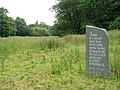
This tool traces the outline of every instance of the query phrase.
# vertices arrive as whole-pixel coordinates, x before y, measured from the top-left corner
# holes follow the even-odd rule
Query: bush
[[[37,26],[32,28],[32,32],[31,35],[34,36],[50,36],[50,34],[47,29],[38,27]]]
[[[68,31],[58,30],[51,30],[51,35],[54,36],[58,36],[62,37],[67,35],[71,33],[66,32]]]

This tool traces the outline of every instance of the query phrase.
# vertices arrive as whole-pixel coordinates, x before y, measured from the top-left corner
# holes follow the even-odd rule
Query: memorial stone
[[[90,74],[104,76],[108,76],[110,75],[109,64],[109,37],[107,31],[105,29],[92,26],[86,26],[86,65],[87,73]]]

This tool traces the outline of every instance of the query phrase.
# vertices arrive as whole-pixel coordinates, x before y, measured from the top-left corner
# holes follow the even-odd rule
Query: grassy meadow
[[[54,36],[48,37],[18,37],[0,38],[0,90],[120,90],[120,31],[114,30],[116,31],[111,31],[109,32],[110,40],[110,50],[109,48],[110,54],[109,53],[110,61],[110,66],[111,76],[109,77],[103,77],[91,76],[86,74],[86,36],[84,35],[70,35],[62,37],[63,38],[57,37],[52,37]]]

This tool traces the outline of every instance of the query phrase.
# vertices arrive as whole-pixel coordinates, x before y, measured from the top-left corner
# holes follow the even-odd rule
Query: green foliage
[[[43,22],[39,22],[41,23],[39,25],[38,21],[36,21],[35,24],[31,24],[28,26],[31,30],[31,35],[34,36],[50,36],[51,35],[50,30],[51,27]]]
[[[68,31],[60,30],[51,30],[51,35],[54,36],[58,36],[62,37],[68,35],[69,34]]]
[[[7,15],[8,12],[9,14],[8,10],[2,7],[0,9],[0,14]]]
[[[82,15],[81,10],[82,10],[82,6],[81,2],[83,1],[79,0],[59,0],[61,1],[57,0],[60,1],[55,5],[53,6],[53,10],[57,13],[56,16],[57,20],[55,25],[56,29],[63,30],[67,30],[65,31],[70,30],[74,31],[72,32],[75,33],[79,34],[80,32],[80,28],[82,19]]]
[[[30,29],[32,29],[31,35],[34,36],[49,36],[50,34],[47,29],[46,31],[46,28],[41,28],[37,26]]]
[[[80,52],[81,54],[80,49],[81,48],[73,48],[75,49],[66,50],[61,54],[59,59],[56,60],[56,58],[53,62],[52,60],[52,72],[50,73],[57,75],[61,75],[61,73],[65,71],[69,71],[72,72],[73,68],[76,72],[77,73],[84,73],[85,67],[81,67],[83,66],[83,63],[86,63],[80,59],[81,57]],[[75,65],[77,66],[74,66]]]
[[[15,21],[17,31],[16,34],[18,36],[27,36],[31,35],[31,31],[30,30],[26,24],[25,20],[21,18],[17,17]]]
[[[38,26],[42,28],[44,28],[48,30],[50,29],[50,26],[43,22],[40,22],[40,24]]]
[[[9,22],[9,18],[5,15],[0,15],[0,36],[3,37],[8,37],[10,35]]]
[[[114,22],[115,18],[119,16],[120,14],[119,9],[120,11],[120,1],[118,0],[86,0],[84,4],[84,9],[83,7],[84,13],[84,17],[86,24],[90,24],[96,26],[108,29],[110,29],[108,30],[112,29],[114,28],[109,28],[109,24],[112,22]]]
[[[42,50],[56,49],[59,48],[64,47],[64,44],[66,44],[62,41],[58,39],[60,38],[54,38],[50,37],[52,38],[47,38],[41,41],[42,42],[38,44],[40,44]]]
[[[16,34],[16,30],[17,32],[15,22],[10,16],[9,18],[9,22],[10,30],[10,34],[11,36],[15,36]]]
[[[35,23],[36,26],[38,26],[38,19]]]
[[[8,17],[6,13],[8,13],[7,9],[1,8],[0,9],[0,36],[3,37],[7,37],[13,35],[11,36],[15,35],[16,31],[15,21],[10,17]]]
[[[31,24],[27,26],[30,28],[35,27],[37,25],[35,24]]]
[[[108,19],[109,21],[110,15],[109,8],[110,10],[109,5],[109,0],[98,0],[100,1],[92,0],[86,0],[86,3],[84,5],[85,9],[84,7],[85,13],[85,18],[87,23],[91,24],[96,26],[103,27],[103,23],[105,23]]]
[[[70,32],[67,30],[72,30],[72,33],[79,34],[79,33],[81,34],[85,33],[85,29],[86,25],[93,25],[95,26],[104,28],[109,29],[117,29],[114,27],[116,27],[113,23],[117,16],[118,17],[120,14],[120,0],[55,0],[57,1],[56,5],[54,5],[52,9],[56,12],[56,17],[57,19],[54,26],[56,30],[62,30]],[[118,23],[115,22],[117,25],[118,27]]]
[[[113,30],[114,29],[120,30],[120,16],[116,17],[117,18],[113,21],[115,22],[111,22],[109,28]]]

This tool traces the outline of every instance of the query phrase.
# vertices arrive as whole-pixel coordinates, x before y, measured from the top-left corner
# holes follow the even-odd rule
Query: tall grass
[[[63,50],[65,51],[61,53],[63,54],[58,54],[60,55],[59,58],[54,58],[54,61],[50,64],[52,64],[52,74],[60,74],[65,71],[74,71],[76,73],[85,73],[85,65],[84,67],[85,63],[85,58],[84,58],[80,55],[83,53],[80,52],[80,48],[78,47],[76,48],[71,49],[67,50]],[[83,59],[80,59],[81,58]]]
[[[111,72],[115,74],[117,77],[118,78],[120,79],[120,31],[116,30],[111,31],[109,32],[110,38],[110,56],[109,54],[110,58],[110,62]]]
[[[86,54],[85,46],[86,47],[85,35],[71,35],[65,36],[61,38],[57,37],[18,37],[0,38],[0,89],[3,90],[119,90],[120,88],[120,81],[119,83],[120,77],[120,31],[111,31],[109,32],[110,38],[110,67],[111,75],[109,78],[103,77],[94,77],[86,75]]]

